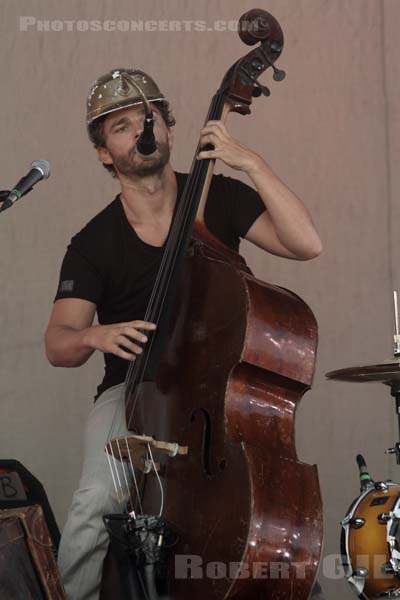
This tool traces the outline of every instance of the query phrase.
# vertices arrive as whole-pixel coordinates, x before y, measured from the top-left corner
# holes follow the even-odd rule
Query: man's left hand
[[[206,123],[200,134],[200,147],[204,147],[208,144],[212,144],[214,149],[200,151],[197,156],[198,159],[219,159],[232,168],[236,170],[244,171],[249,174],[260,166],[264,161],[260,156],[230,136],[223,122],[215,120],[211,120]]]

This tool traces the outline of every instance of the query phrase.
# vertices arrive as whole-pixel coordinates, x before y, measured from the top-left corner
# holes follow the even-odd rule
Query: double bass
[[[294,293],[255,278],[242,257],[214,237],[203,222],[204,207],[215,161],[196,159],[198,148],[169,235],[160,268],[144,319],[158,324],[143,352],[129,367],[125,385],[126,417],[131,436],[112,440],[106,447],[112,463],[124,463],[124,478],[131,481],[126,509],[115,521],[124,523],[120,530],[132,540],[131,554],[136,559],[136,584],[143,587],[142,599],[168,598],[172,600],[307,600],[313,585],[320,558],[322,542],[322,507],[316,467],[299,462],[296,452],[294,430],[296,408],[313,381],[318,326],[309,307]],[[224,120],[230,111],[249,115],[253,97],[270,94],[269,90],[258,82],[258,77],[270,67],[277,82],[285,76],[274,64],[283,49],[283,31],[273,15],[255,8],[241,17],[239,24],[240,38],[248,45],[260,44],[230,67],[211,103],[206,120]],[[111,515],[104,520],[112,533]]]

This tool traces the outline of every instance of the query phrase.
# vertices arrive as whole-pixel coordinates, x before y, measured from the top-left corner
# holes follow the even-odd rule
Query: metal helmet
[[[87,100],[87,126],[100,117],[120,109],[142,103],[159,101],[163,103],[168,107],[169,104],[165,97],[160,91],[154,80],[143,71],[135,69],[114,69],[93,82]]]

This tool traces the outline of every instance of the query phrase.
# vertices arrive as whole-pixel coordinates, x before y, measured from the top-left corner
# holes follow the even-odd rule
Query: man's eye
[[[119,127],[116,129],[116,132],[120,132],[125,130],[128,128],[126,127],[128,126],[124,125]]]

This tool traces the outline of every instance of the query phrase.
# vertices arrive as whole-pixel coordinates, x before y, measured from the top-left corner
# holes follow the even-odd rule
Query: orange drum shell
[[[357,568],[362,567],[367,568],[369,575],[365,582],[364,593],[370,598],[377,597],[381,594],[395,588],[400,587],[400,579],[393,575],[384,574],[384,565],[390,561],[389,549],[387,542],[387,524],[378,520],[378,515],[391,511],[400,495],[400,485],[391,484],[387,490],[372,490],[362,498],[353,514],[353,518],[365,518],[365,523],[360,529],[350,525],[348,533],[348,552],[353,571]],[[377,499],[383,499],[386,495],[389,499],[383,504],[371,506],[372,502]]]

